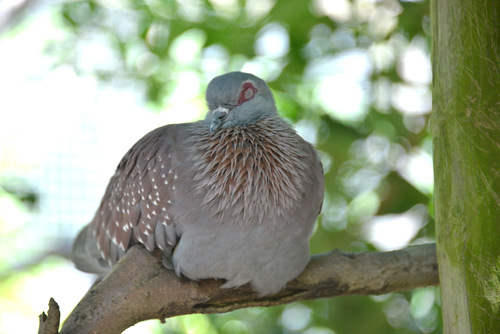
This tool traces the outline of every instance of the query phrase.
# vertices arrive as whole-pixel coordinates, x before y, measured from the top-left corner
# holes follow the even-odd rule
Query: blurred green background
[[[268,81],[283,117],[294,123],[298,132],[321,151],[327,185],[324,206],[311,242],[311,253],[322,253],[336,248],[350,252],[400,249],[411,244],[435,241],[431,202],[433,187],[431,139],[427,128],[431,109],[430,19],[427,1],[370,0],[315,0],[307,1],[267,0],[127,0],[78,1],[2,0],[0,8],[0,333],[35,333],[40,312],[47,309],[49,297],[57,299],[64,319],[93,282],[92,276],[76,271],[67,256],[76,232],[91,219],[117,163],[130,146],[149,130],[164,124],[201,119],[206,111],[203,94],[210,78],[232,70],[248,71]],[[356,296],[317,300],[270,308],[252,308],[219,315],[193,315],[168,319],[165,324],[152,320],[135,326],[126,333],[305,333],[309,334],[378,333],[442,333],[439,289],[430,287],[409,292],[374,296]]]

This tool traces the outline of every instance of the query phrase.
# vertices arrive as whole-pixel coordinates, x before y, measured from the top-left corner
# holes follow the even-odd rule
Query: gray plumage
[[[264,81],[250,74],[238,72],[232,72],[213,79],[208,86],[206,96],[209,111],[205,119],[198,122],[163,126],[145,135],[123,157],[110,181],[100,205],[91,223],[80,232],[73,247],[72,258],[78,268],[83,271],[105,274],[133,243],[142,243],[150,252],[159,247],[163,252],[165,266],[193,280],[212,278],[226,279],[225,288],[235,287],[249,283],[260,296],[276,293],[302,272],[309,260],[309,238],[323,200],[323,173],[317,153],[311,145],[307,143],[278,115],[272,94]]]

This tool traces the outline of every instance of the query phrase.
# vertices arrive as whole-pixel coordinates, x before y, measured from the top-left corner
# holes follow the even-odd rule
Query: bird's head
[[[221,129],[236,126],[243,126],[254,123],[263,117],[269,115],[276,115],[277,111],[272,94],[266,83],[261,79],[251,74],[240,72],[232,72],[213,78],[207,87],[206,98],[207,104],[210,110],[206,118],[210,123],[210,132],[214,133]]]

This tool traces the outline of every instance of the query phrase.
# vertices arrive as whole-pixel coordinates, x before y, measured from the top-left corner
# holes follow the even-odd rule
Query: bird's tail
[[[79,233],[75,241],[70,255],[77,268],[82,271],[90,273],[95,273],[101,276],[106,275],[110,270],[110,266],[102,257],[98,249],[96,240],[92,232],[91,226],[87,224]]]

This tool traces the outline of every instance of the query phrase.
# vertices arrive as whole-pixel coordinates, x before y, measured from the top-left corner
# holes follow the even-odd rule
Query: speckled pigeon
[[[120,259],[131,245],[141,243],[150,251],[159,248],[162,252],[164,265],[193,280],[212,278],[226,279],[223,288],[237,287],[249,283],[258,294],[267,295],[277,293],[302,272],[309,260],[309,238],[323,201],[324,183],[321,164],[315,149],[301,138],[278,114],[272,94],[266,83],[255,75],[239,72],[232,72],[214,78],[208,85],[206,96],[209,111],[205,119],[198,122],[163,126],[152,131],[139,140],[123,157],[110,181],[100,205],[91,223],[79,233],[72,250],[72,259],[80,270],[103,275]]]

